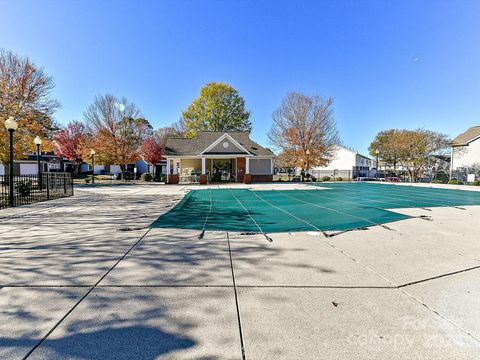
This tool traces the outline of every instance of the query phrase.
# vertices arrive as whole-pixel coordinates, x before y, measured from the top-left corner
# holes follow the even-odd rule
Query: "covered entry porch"
[[[189,157],[177,157],[167,158],[167,165],[168,183],[173,184],[184,184],[197,183],[201,184],[226,182],[245,183],[249,183],[253,181],[271,181],[273,173],[273,163],[272,158],[251,158],[250,156],[240,157],[234,157],[226,155],[215,155],[217,156]]]

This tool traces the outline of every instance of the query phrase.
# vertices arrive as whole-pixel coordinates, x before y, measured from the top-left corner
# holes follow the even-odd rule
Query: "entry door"
[[[237,162],[236,160],[237,165],[236,178],[236,182],[241,183],[243,183],[244,179],[245,170],[246,162],[245,158],[237,158]]]

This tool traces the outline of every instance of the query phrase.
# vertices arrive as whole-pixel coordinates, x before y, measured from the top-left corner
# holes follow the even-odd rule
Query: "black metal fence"
[[[0,201],[0,209],[12,206],[17,206],[71,196],[74,194],[73,183],[73,179],[71,173],[44,173],[40,176],[36,174],[30,175],[21,175],[13,177],[13,202],[10,198],[10,179],[8,175],[0,175],[1,184]]]
[[[335,179],[339,179],[345,181],[354,180],[358,178],[384,178],[389,175],[383,170],[369,169],[363,170],[312,170],[308,173],[320,180],[324,178],[330,178],[331,181],[335,181]]]

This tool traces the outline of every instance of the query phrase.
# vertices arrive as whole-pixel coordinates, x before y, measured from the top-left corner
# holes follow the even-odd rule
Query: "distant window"
[[[228,148],[229,147],[229,143],[227,142],[223,142],[223,146],[224,148]]]

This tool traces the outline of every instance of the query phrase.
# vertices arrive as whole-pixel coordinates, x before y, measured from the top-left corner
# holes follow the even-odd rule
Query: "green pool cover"
[[[173,228],[246,232],[261,232],[265,233],[303,231],[342,231],[405,219],[410,217],[387,209],[447,206],[480,205],[480,192],[409,186],[397,186],[385,184],[357,182],[359,183],[324,183],[314,184],[309,190],[260,190],[254,191],[247,189],[212,189],[192,190],[171,210],[157,219],[150,227],[157,228]],[[316,185],[328,189],[315,189]]]

